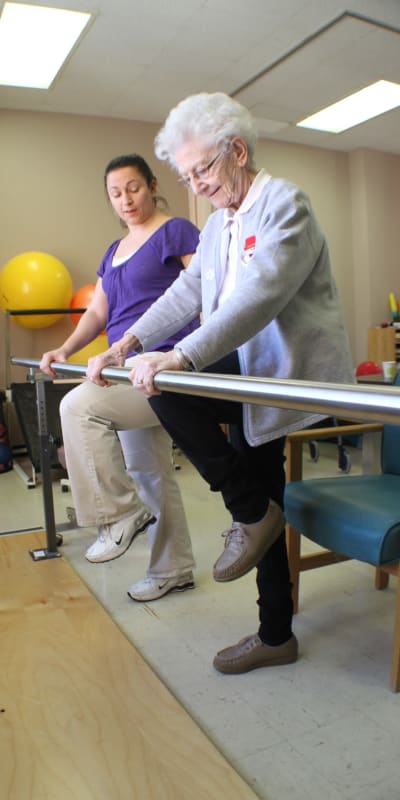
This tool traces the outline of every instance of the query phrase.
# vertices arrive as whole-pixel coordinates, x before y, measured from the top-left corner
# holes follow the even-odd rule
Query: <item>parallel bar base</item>
[[[52,559],[61,557],[61,553],[57,551],[50,551],[45,548],[43,549],[29,550],[29,553],[33,561],[37,562],[40,561]]]

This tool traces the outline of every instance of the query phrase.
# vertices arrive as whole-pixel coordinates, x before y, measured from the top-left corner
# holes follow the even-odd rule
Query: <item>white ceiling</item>
[[[389,112],[339,135],[325,134],[295,127],[294,123],[324,106],[378,79],[385,79],[400,83],[400,0],[350,0],[348,5],[340,0],[169,0],[37,0],[39,4],[94,12],[94,20],[49,91],[0,87],[0,108],[69,113],[156,122],[161,124],[172,107],[187,95],[201,91],[225,91],[249,107],[258,121],[260,134],[280,141],[300,143],[346,151],[364,147],[400,154],[400,109]]]

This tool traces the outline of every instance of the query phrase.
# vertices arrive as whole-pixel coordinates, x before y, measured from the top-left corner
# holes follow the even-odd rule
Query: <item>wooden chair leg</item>
[[[375,589],[380,590],[386,589],[389,583],[389,574],[381,568],[377,567],[375,569]]]
[[[286,525],[286,540],[288,555],[289,567],[292,585],[292,593],[294,613],[298,613],[299,601],[299,585],[300,571],[301,549],[301,539],[300,535],[295,528],[288,524]]]
[[[396,692],[400,691],[400,568],[398,565],[397,576],[397,593],[395,615],[394,635],[393,646],[391,670],[390,680],[390,684],[392,691]]]
[[[390,687],[393,692],[400,692],[400,568],[399,570],[397,581],[397,590],[396,609],[394,625],[393,647],[392,660],[392,668],[390,674]]]

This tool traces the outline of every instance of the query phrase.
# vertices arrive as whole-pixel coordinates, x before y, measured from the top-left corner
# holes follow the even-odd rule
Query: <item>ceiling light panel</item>
[[[334,133],[340,133],[395,108],[400,106],[400,84],[380,80],[300,121],[296,126]]]
[[[56,8],[6,2],[0,19],[0,85],[45,89],[49,88],[67,57],[87,25],[91,16],[89,13],[79,12]]]

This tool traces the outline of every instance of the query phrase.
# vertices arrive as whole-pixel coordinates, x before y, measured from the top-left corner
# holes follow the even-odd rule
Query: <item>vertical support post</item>
[[[39,441],[40,445],[40,461],[45,524],[47,539],[47,547],[43,549],[29,551],[34,561],[59,557],[60,555],[57,549],[57,541],[53,499],[52,489],[50,437],[48,429],[45,386],[46,380],[43,376],[36,375],[36,397]]]
[[[10,331],[10,314],[9,310],[6,310],[5,315],[5,377],[6,389],[9,390],[11,383],[11,354]]]

